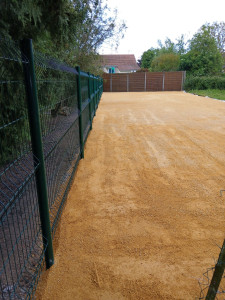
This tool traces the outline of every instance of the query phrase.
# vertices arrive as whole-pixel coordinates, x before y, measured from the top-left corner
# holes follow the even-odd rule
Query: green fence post
[[[102,77],[102,93],[103,95],[104,86],[103,85],[103,81],[104,79]]]
[[[207,294],[205,299],[208,300],[214,300],[216,296],[221,280],[222,279],[225,267],[225,241],[224,239],[223,245],[221,249],[217,263],[215,266],[215,268],[214,273],[209,286]]]
[[[88,73],[88,97],[90,101],[89,104],[89,114],[90,126],[90,130],[92,130],[92,105],[91,107],[92,101],[91,86],[91,81],[90,74],[88,71],[87,75]]]
[[[47,189],[46,177],[43,151],[41,129],[40,125],[39,108],[37,95],[37,91],[35,75],[34,62],[33,52],[32,41],[31,39],[24,39],[21,43],[21,50],[24,55],[29,59],[29,63],[23,63],[25,81],[27,100],[28,113],[29,117],[30,132],[31,136],[32,148],[34,160],[34,166],[37,167],[35,174],[36,178],[37,191],[39,207],[40,218],[43,237],[44,248],[46,247],[45,255],[46,265],[47,269],[51,267],[54,263],[54,259],[52,239],[51,226],[50,222]]]
[[[93,84],[94,98],[94,117],[96,114],[96,77],[94,76]]]
[[[100,98],[101,100],[102,90],[102,78],[100,78]]]
[[[100,95],[100,86],[99,82],[100,84],[99,79],[99,75],[98,78],[98,101],[97,101],[99,105]]]
[[[96,111],[98,107],[98,77],[96,77]]]
[[[93,76],[91,73],[90,80],[90,86],[91,100],[91,116],[93,122]]]
[[[98,98],[97,91],[97,78],[95,75],[95,112],[97,109],[97,99]]]
[[[104,79],[102,77],[101,84],[102,82],[101,94],[103,94],[104,87],[103,83],[104,85],[103,81]]]
[[[82,113],[82,104],[81,87],[81,83],[80,76],[81,78],[80,71],[80,67],[78,66],[77,65],[76,69],[78,73],[77,78],[77,96],[78,100],[79,118],[79,124],[80,142],[80,146],[81,158],[84,158],[84,148],[83,131]]]

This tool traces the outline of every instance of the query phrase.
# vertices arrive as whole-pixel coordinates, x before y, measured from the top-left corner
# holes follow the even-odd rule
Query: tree
[[[176,52],[180,55],[182,55],[186,53],[186,45],[187,43],[185,41],[185,37],[183,34],[178,38],[176,40]]]
[[[152,62],[151,66],[151,70],[154,71],[176,71],[179,69],[180,59],[179,55],[172,53],[166,53],[155,57]]]
[[[164,43],[160,40],[158,40],[158,44],[159,46],[158,51],[158,55],[172,53],[177,53],[176,48],[176,47],[175,43],[171,41],[172,40],[167,37]]]
[[[0,8],[0,31],[1,35],[10,37],[14,40],[20,40],[24,38],[32,38],[34,43],[38,45],[38,41],[40,39],[49,41],[50,37],[55,42],[56,46],[61,48],[72,36],[76,25],[80,22],[82,22],[84,12],[80,10],[75,10],[71,1],[65,0],[57,0],[55,1],[51,0],[47,1],[33,0],[9,0],[7,1],[1,1]]]
[[[210,28],[206,26],[202,26],[199,31],[195,34],[190,42],[189,50],[187,54],[184,54],[181,58],[181,63],[180,68],[188,71],[194,75],[200,75],[198,76],[215,74],[221,72],[222,68],[223,61],[222,56],[217,46],[215,38],[211,35]]]
[[[218,49],[219,49],[221,54],[222,54],[224,65],[225,63],[225,22],[219,22],[221,23],[215,22],[211,24],[213,25],[208,25],[210,26],[210,30],[211,34],[215,39],[217,44]]]
[[[213,25],[207,24],[204,26],[209,27],[210,32],[213,37],[215,38],[217,45],[217,46],[222,54],[224,54],[225,52],[225,22],[219,22],[221,23],[215,22],[211,24]]]
[[[71,64],[78,64],[87,70],[90,63],[92,64],[97,61],[96,57],[98,48],[106,41],[109,40],[116,46],[123,36],[126,26],[123,21],[118,23],[117,12],[109,9],[107,5],[103,5],[103,0],[50,0],[46,1],[40,0],[1,0],[0,5],[0,35],[9,37],[16,41],[25,38],[32,38],[36,50],[40,51],[59,58]],[[83,58],[87,58],[86,62]]]
[[[150,49],[144,52],[141,57],[141,68],[147,68],[149,69],[151,65],[152,61],[157,54],[157,50],[153,48],[150,48]]]
[[[75,59],[83,70],[87,71],[89,67],[88,61],[98,62],[97,52],[101,45],[107,41],[116,48],[121,38],[123,38],[126,27],[125,22],[117,22],[117,9],[111,12],[107,5],[103,5],[102,0],[87,0],[85,5],[86,13],[81,26],[76,30],[74,43],[71,49],[72,53],[75,55]],[[85,2],[80,0],[82,4]]]
[[[163,44],[162,40],[158,40],[158,43],[159,47],[157,48],[151,48],[143,53],[140,62],[141,60],[141,67],[151,69],[152,62],[154,61],[155,62],[153,63],[158,65],[158,62],[162,60],[165,61],[168,59],[169,66],[168,67],[170,69],[177,69],[177,62],[174,61],[179,61],[179,55],[180,55],[186,52],[186,44],[184,40],[184,35],[180,35],[182,36],[176,40],[175,44],[171,39],[167,37]],[[164,55],[165,54],[175,54],[171,56],[164,56],[159,59],[157,57]],[[166,68],[165,64],[163,68],[167,69],[167,67]],[[156,67],[154,64],[154,68],[157,68]]]

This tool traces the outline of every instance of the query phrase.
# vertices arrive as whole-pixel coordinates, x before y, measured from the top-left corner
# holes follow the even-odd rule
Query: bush
[[[214,89],[225,90],[225,77],[219,76],[214,76],[208,77],[204,76],[206,77],[187,77],[184,85],[184,89],[187,90],[199,90]]]
[[[177,71],[179,68],[180,63],[180,59],[179,55],[172,53],[166,53],[155,57],[152,61],[151,66],[151,70],[156,72],[167,71]]]

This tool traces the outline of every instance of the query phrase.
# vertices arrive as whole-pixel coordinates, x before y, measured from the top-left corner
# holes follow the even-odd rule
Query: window
[[[115,74],[115,67],[110,67],[109,69],[109,73],[113,74],[114,72]]]

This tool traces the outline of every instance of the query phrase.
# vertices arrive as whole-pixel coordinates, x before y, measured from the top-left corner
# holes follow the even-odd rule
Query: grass
[[[225,100],[225,90],[213,89],[209,89],[207,90],[191,90],[187,91],[187,92],[195,94],[201,96],[208,96],[208,97],[217,99],[221,100]]]

